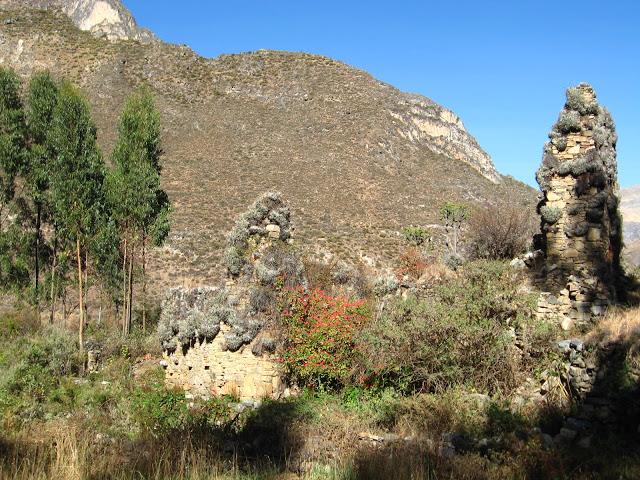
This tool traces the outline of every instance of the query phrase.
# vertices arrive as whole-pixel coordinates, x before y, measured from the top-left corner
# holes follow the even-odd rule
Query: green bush
[[[579,176],[585,173],[590,172],[594,172],[598,170],[597,163],[591,158],[580,157],[575,159],[563,162],[558,165],[557,172],[560,175],[564,176],[570,174],[574,176]]]
[[[373,286],[373,294],[377,297],[382,297],[396,292],[398,288],[398,282],[394,277],[384,276],[385,277],[380,277],[375,280]]]
[[[581,90],[577,87],[570,87],[566,92],[566,107],[571,110],[578,111],[581,115],[590,114],[598,114],[598,104],[594,101],[589,102]]]
[[[559,135],[557,136],[556,136],[552,139],[552,143],[556,146],[559,151],[562,152],[567,149],[567,139],[565,136]]]
[[[157,335],[163,350],[173,350],[180,346],[188,346],[198,340],[205,340],[209,341],[216,337],[220,330],[221,322],[229,323],[234,313],[233,309],[228,305],[226,290],[207,287],[189,290],[181,288],[175,288],[170,290],[162,305],[162,309],[157,328]]]
[[[248,253],[253,240],[253,244],[267,233],[264,227],[267,221],[276,224],[280,227],[279,239],[284,242],[290,238],[292,229],[289,209],[282,200],[280,192],[267,192],[259,197],[247,211],[240,216],[232,229],[227,236],[227,249],[223,260],[229,273],[233,276],[240,275],[246,263]]]
[[[535,302],[532,297],[518,292],[516,273],[503,262],[478,261],[465,264],[458,276],[437,287],[429,299],[395,299],[377,320],[372,321],[359,337],[358,348],[362,362],[358,370],[364,377],[363,381],[370,386],[389,387],[408,393],[416,391],[439,391],[458,385],[491,392],[513,388],[516,383],[516,368],[510,326],[526,325],[531,316]]]
[[[23,420],[39,418],[44,414],[43,405],[51,401],[60,401],[64,392],[60,388],[65,377],[79,373],[81,365],[75,338],[67,332],[55,329],[49,329],[36,336],[27,336],[14,340],[0,356],[0,411],[11,411]]]
[[[422,245],[427,241],[430,236],[430,231],[419,226],[409,226],[402,229],[402,233],[406,241],[413,245],[418,246]]]
[[[226,397],[215,398],[208,401],[201,400],[191,401],[186,399],[183,391],[168,389],[164,386],[164,371],[159,370],[150,372],[147,378],[133,391],[131,407],[134,421],[139,425],[142,431],[153,436],[161,437],[171,432],[188,432],[207,427],[217,427],[226,422],[230,419],[231,411],[230,403],[237,399]]]

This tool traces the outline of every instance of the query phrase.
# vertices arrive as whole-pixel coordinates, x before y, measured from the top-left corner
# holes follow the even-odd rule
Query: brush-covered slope
[[[488,155],[466,131],[456,115],[424,97],[405,94],[359,70],[328,58],[308,54],[266,51],[203,59],[187,48],[155,42],[105,41],[80,30],[62,13],[4,6],[0,11],[0,63],[14,67],[25,77],[38,69],[48,69],[79,84],[91,100],[105,153],[110,151],[114,141],[117,116],[129,91],[145,82],[154,90],[163,116],[165,149],[163,181],[175,208],[174,225],[167,248],[155,253],[153,268],[163,273],[163,285],[182,283],[206,283],[219,276],[224,235],[240,212],[265,190],[280,190],[292,208],[298,243],[345,257],[360,258],[383,265],[396,255],[402,243],[397,230],[409,224],[437,223],[439,207],[446,201],[474,202],[503,199],[530,209],[536,193],[526,185],[498,175]]]
[[[640,265],[640,186],[636,186],[621,190],[621,211],[623,216],[625,251],[625,255],[628,260],[635,265]]]

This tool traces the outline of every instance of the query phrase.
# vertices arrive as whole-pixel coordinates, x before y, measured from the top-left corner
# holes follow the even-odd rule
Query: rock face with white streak
[[[127,40],[150,41],[155,38],[153,34],[147,30],[138,27],[133,17],[120,0],[0,0],[0,5],[9,6],[26,6],[43,9],[53,8],[63,10],[81,30],[88,31],[99,37],[105,37],[111,40]]]
[[[401,137],[409,139],[417,145],[428,145],[430,149],[436,152],[467,163],[482,174],[486,178],[495,183],[499,182],[501,177],[496,170],[491,158],[480,146],[474,137],[467,132],[463,123],[457,115],[427,98],[419,95],[405,94],[403,99],[398,103],[398,108],[389,112],[397,122],[397,132]]]

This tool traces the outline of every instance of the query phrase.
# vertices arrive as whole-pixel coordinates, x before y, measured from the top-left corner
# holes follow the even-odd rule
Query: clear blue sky
[[[543,143],[563,104],[565,87],[585,80],[594,86],[602,104],[612,111],[619,135],[618,152],[620,185],[624,187],[640,184],[640,1],[627,0],[539,1],[516,0],[506,1],[341,1],[271,0],[227,1],[123,0],[140,24],[152,30],[164,41],[186,44],[203,56],[214,57],[220,54],[269,49],[307,52],[326,55],[367,71],[377,78],[402,90],[423,94],[457,113],[480,144],[493,158],[498,170],[535,186],[534,173],[540,162]]]

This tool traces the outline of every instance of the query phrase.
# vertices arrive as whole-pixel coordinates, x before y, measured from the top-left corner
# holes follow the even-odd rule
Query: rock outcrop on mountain
[[[567,100],[549,136],[550,140],[545,146],[542,164],[536,175],[544,196],[538,206],[541,217],[542,247],[546,257],[544,277],[545,288],[552,294],[546,298],[544,307],[553,314],[563,317],[563,326],[569,327],[571,322],[582,323],[602,314],[606,306],[616,300],[616,282],[620,275],[620,258],[622,247],[622,224],[619,212],[616,149],[617,137],[613,120],[609,112],[598,104],[593,88],[586,83],[567,89]]]
[[[24,78],[44,68],[79,85],[90,99],[105,154],[109,153],[114,143],[118,115],[127,95],[140,84],[148,85],[156,96],[164,127],[163,186],[175,207],[168,246],[154,253],[150,270],[162,273],[155,283],[161,288],[194,282],[211,284],[219,275],[224,247],[224,235],[243,208],[264,191],[278,190],[287,198],[293,214],[300,219],[295,235],[301,244],[312,246],[315,256],[335,255],[346,260],[362,261],[376,268],[391,264],[405,246],[399,231],[403,226],[438,224],[440,207],[447,201],[468,203],[505,200],[533,211],[536,193],[532,188],[497,173],[489,156],[479,146],[455,114],[424,97],[403,93],[362,71],[326,57],[301,53],[266,51],[202,58],[186,47],[154,42],[108,41],[81,31],[60,11],[5,6],[0,9],[0,65],[11,66]]]
[[[11,7],[27,7],[43,9],[59,9],[69,16],[76,26],[82,30],[90,32],[98,37],[105,37],[111,40],[126,40],[149,41],[156,39],[150,31],[140,28],[131,14],[120,0],[0,0],[0,6]]]

